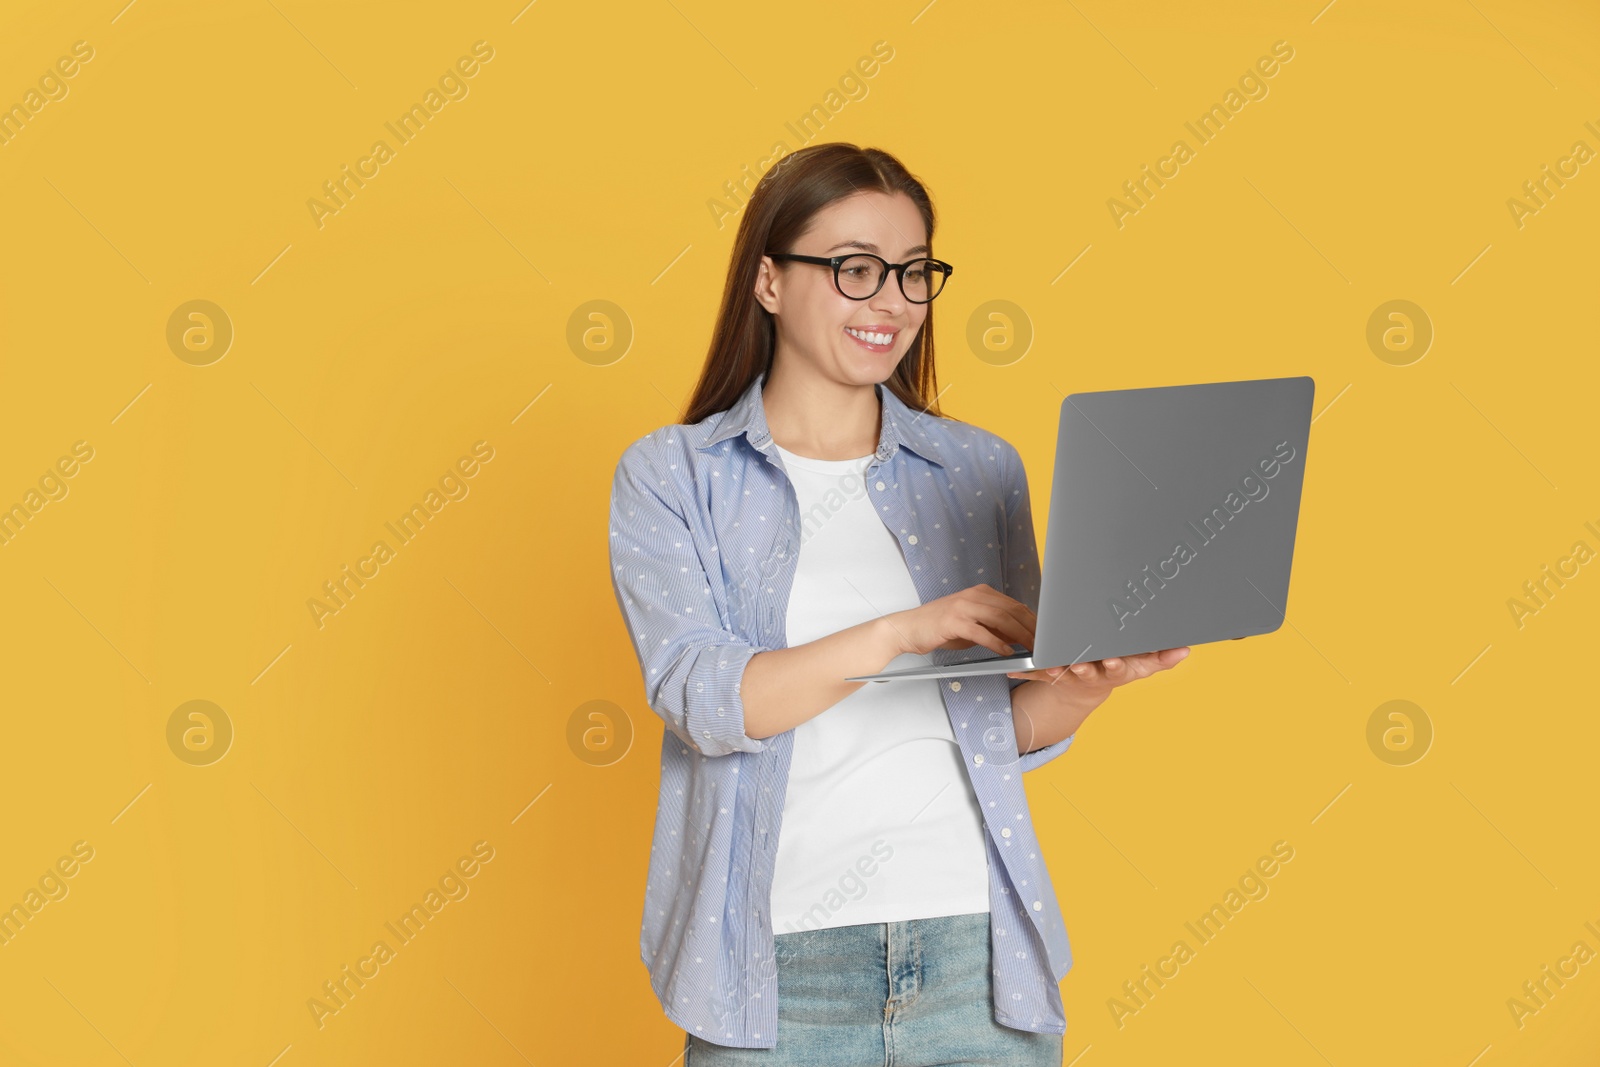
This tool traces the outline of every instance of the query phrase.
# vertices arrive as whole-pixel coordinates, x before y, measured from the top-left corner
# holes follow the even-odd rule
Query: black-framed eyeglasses
[[[767,253],[772,260],[794,261],[827,266],[832,269],[835,286],[842,295],[854,300],[865,300],[877,295],[891,270],[895,273],[902,292],[909,302],[920,304],[931,302],[941,292],[953,269],[952,264],[932,258],[920,258],[896,264],[870,253],[860,253],[831,257],[821,257],[788,253]]]

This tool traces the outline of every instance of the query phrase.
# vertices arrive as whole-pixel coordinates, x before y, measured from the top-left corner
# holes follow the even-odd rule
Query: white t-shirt
[[[935,679],[863,684],[852,694],[794,729],[794,746],[778,842],[770,907],[774,933],[989,911],[988,860],[981,815]],[[875,512],[862,473],[873,457],[834,461],[801,457],[775,445],[797,494],[802,527],[801,547],[786,617],[788,646],[806,643],[883,615],[921,605],[897,540]],[[888,670],[931,663],[927,655],[903,654],[885,666]]]

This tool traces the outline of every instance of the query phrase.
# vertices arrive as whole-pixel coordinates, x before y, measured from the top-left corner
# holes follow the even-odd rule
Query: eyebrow
[[[881,254],[879,247],[873,243],[856,240],[839,243],[827,251],[831,253],[844,248],[856,248],[876,254]],[[919,245],[907,250],[906,255],[919,254],[927,254],[931,252],[929,246]]]

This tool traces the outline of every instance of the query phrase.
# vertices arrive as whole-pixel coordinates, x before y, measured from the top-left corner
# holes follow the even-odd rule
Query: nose
[[[899,315],[904,312],[908,304],[900,285],[898,272],[890,271],[878,293],[868,301],[870,307],[876,312],[881,312],[887,315]]]

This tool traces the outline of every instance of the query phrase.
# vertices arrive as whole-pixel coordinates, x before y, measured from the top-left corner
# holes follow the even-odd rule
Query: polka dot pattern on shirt
[[[610,505],[610,562],[613,586],[640,669],[646,703],[664,722],[658,801],[641,924],[640,955],[665,1014],[684,1029],[736,1047],[771,1048],[775,1044],[777,997],[773,934],[767,908],[794,732],[758,739],[745,734],[742,671],[759,652],[786,647],[784,618],[801,536],[790,484],[766,426],[759,376],[730,408],[695,424],[665,426],[629,444],[617,465]],[[880,384],[884,418],[864,485],[887,529],[896,536],[923,603],[974,584],[989,584],[1037,611],[1040,567],[1026,475],[1016,448],[980,427],[914,410]],[[984,816],[989,864],[994,1018],[1014,1028],[1059,1034],[1066,1028],[1057,984],[1071,966],[1070,944],[1029,813],[1021,775],[1061,756],[1073,738],[1018,755],[1009,694],[1021,682],[1000,674],[941,680],[940,690]],[[935,664],[990,656],[985,648],[929,654]]]

